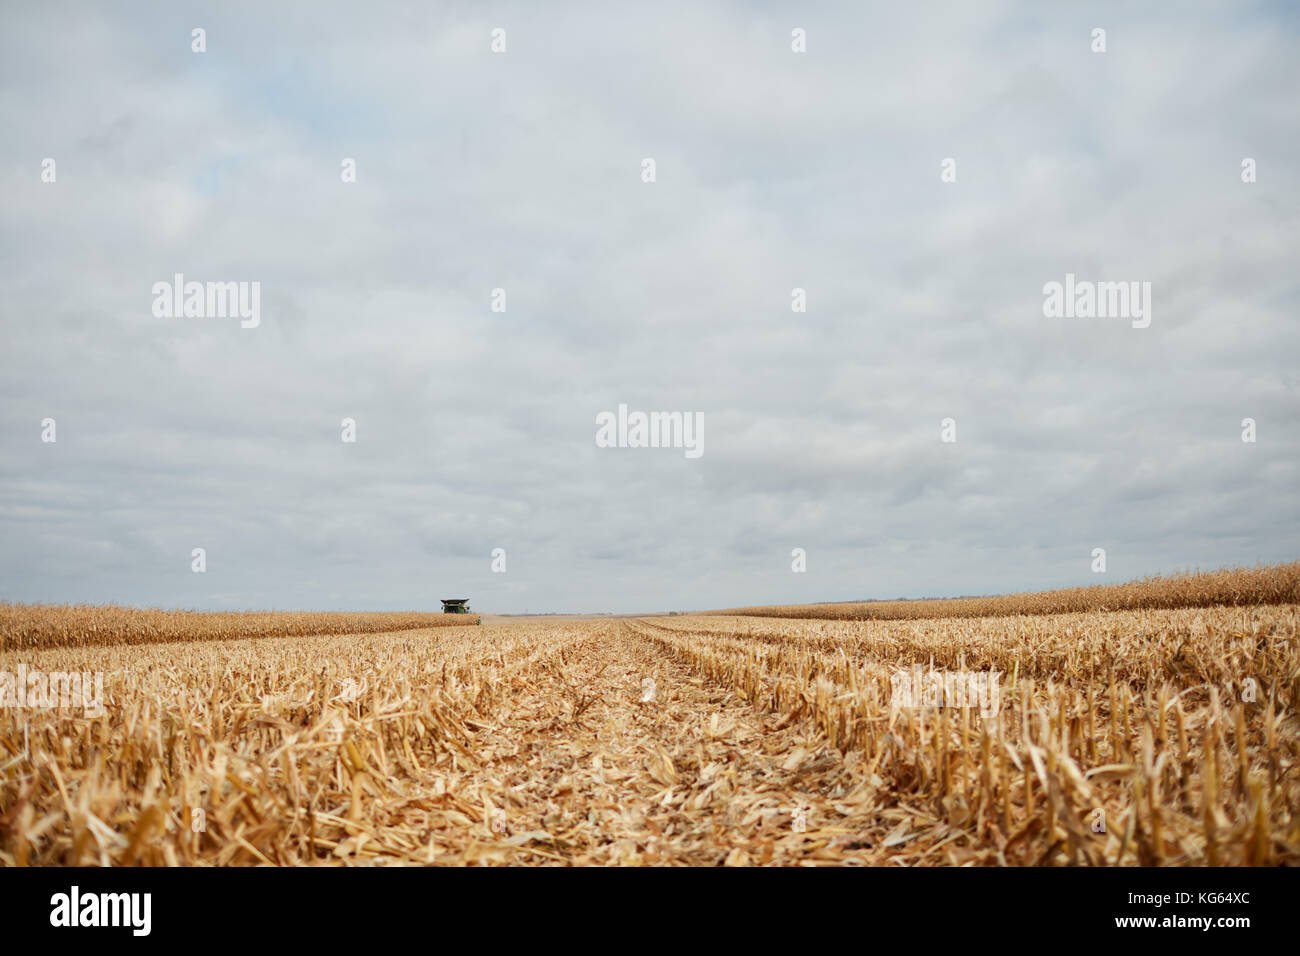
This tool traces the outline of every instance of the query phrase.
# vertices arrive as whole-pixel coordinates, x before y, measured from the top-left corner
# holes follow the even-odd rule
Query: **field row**
[[[477,616],[421,612],[204,612],[87,605],[33,605],[0,603],[0,650],[204,641],[242,638],[376,633],[477,623]]]
[[[28,671],[105,671],[104,715],[86,718],[75,709],[0,709],[0,862],[85,864],[292,863],[378,857],[423,862],[437,860],[436,819],[454,826],[484,813],[477,793],[464,794],[457,780],[479,765],[477,740],[484,715],[530,680],[547,658],[591,634],[556,627],[539,634],[517,630],[464,627],[370,635],[293,638],[45,651],[21,656]],[[15,667],[16,654],[0,655],[0,669]]]
[[[907,806],[913,835],[887,855],[893,862],[930,860],[933,847],[946,847],[946,862],[995,864],[1259,864],[1300,862],[1297,695],[1300,691],[1296,606],[1250,609],[1216,608],[972,621],[840,622],[701,617],[639,621],[633,627],[687,664],[765,710],[811,721],[834,747],[868,760],[879,815]],[[992,681],[966,683],[966,699],[952,693],[955,675],[967,681],[982,674]]]
[[[1293,604],[1300,602],[1300,561],[1288,564],[1250,569],[1234,569],[1152,577],[1128,582],[1040,592],[964,598],[872,601],[843,603],[749,607],[707,612],[718,615],[857,620],[885,620],[963,618],[1016,615],[1035,615],[1077,612],[1189,608],[1194,607]]]

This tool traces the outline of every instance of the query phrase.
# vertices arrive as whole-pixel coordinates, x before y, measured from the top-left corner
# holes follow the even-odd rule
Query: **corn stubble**
[[[104,715],[0,707],[0,864],[209,865],[303,864],[1294,865],[1300,861],[1297,603],[1250,606],[1069,612],[1038,616],[863,621],[724,616],[548,621],[368,634],[79,647],[0,652],[0,669],[104,670]],[[976,708],[891,708],[890,674],[912,667],[1001,673],[1001,708],[987,719]]]
[[[637,622],[640,632],[762,709],[805,720],[836,750],[864,761],[863,779],[880,818],[899,821],[870,862],[1023,865],[1263,865],[1300,863],[1300,783],[1296,779],[1300,677],[1296,605],[1246,609],[1217,608],[957,620],[839,622],[720,617]],[[916,665],[924,670],[1000,671],[1002,696],[999,712],[986,720],[976,708],[892,708],[890,673]]]

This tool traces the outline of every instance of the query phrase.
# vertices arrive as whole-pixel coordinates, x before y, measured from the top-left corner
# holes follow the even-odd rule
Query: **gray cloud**
[[[1294,15],[1278,8],[1193,5],[1170,14],[1111,3],[1069,14],[1018,3],[911,10],[833,2],[804,11],[722,2],[644,7],[477,5],[154,5],[120,16],[86,4],[15,10],[0,41],[0,302],[0,600],[118,601],[188,607],[412,608],[464,593],[482,610],[643,610],[1010,590],[1091,583],[1090,549],[1107,547],[1110,579],[1187,567],[1295,559],[1299,528],[1294,254],[1300,234]],[[1041,286],[1070,272],[1087,279],[1151,281],[1154,323],[1043,318]],[[152,317],[150,286],[178,271],[193,279],[261,281],[263,323]],[[595,415],[618,406],[704,413],[706,454],[594,447]],[[489,53],[491,27],[507,28],[509,53]],[[1241,157],[1258,159],[1259,183],[1239,182]],[[808,29],[809,53],[790,53],[791,27]],[[790,548],[808,549],[808,574],[790,573]],[[1089,52],[1091,27],[1108,29],[1108,53]],[[209,572],[190,573],[190,548],[207,548]],[[206,27],[208,53],[189,52],[191,27]],[[341,158],[357,158],[358,183],[339,182]],[[507,574],[489,572],[491,548],[508,550]],[[639,182],[642,157],[657,159],[658,183]],[[789,311],[793,286],[807,288],[809,312]],[[958,443],[939,443],[939,422],[957,419]],[[939,161],[957,159],[958,183],[939,182]],[[358,420],[358,443],[339,441],[341,418]],[[39,182],[43,157],[58,160],[58,183]],[[44,417],[58,419],[58,444],[39,441]],[[1258,444],[1239,441],[1245,416],[1258,420]],[[508,291],[506,314],[487,308],[496,286]]]

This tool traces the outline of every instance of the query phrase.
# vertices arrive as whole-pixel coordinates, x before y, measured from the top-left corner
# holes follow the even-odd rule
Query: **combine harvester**
[[[472,613],[468,605],[469,599],[440,599],[443,606],[443,613],[454,614],[468,614]],[[481,618],[478,618],[475,623],[481,625]]]

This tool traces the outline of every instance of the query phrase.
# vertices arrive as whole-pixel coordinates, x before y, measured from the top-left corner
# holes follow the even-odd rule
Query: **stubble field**
[[[392,632],[5,650],[0,672],[103,672],[103,714],[93,717],[74,707],[0,706],[0,864],[434,864],[1275,865],[1300,863],[1298,603],[980,617],[844,620],[713,615],[635,619],[534,619]],[[899,697],[899,688],[932,688],[931,674],[996,674],[997,703]]]

